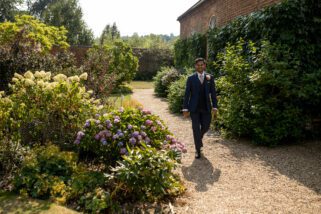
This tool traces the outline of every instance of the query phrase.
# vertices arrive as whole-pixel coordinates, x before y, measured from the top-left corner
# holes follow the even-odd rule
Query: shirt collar
[[[196,74],[199,76],[204,76],[205,75],[205,71],[204,71],[201,73],[200,73],[196,71]]]

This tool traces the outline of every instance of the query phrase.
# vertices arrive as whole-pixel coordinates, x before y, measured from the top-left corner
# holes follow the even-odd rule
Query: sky
[[[180,26],[177,18],[197,2],[199,0],[78,0],[83,11],[83,17],[89,28],[93,30],[95,36],[99,36],[107,24],[111,25],[115,22],[122,36],[130,36],[135,32],[140,35],[157,34],[166,34],[168,35],[172,33],[177,36],[180,31]]]

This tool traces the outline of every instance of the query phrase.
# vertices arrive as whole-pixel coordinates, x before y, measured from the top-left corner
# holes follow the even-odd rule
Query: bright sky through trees
[[[121,36],[132,35],[135,31],[140,35],[144,35],[152,33],[157,34],[170,34],[179,35],[179,23],[177,18],[198,1],[196,0],[79,0],[84,16],[84,20],[93,31],[96,37],[102,33],[103,28],[108,24],[116,23],[121,34]]]

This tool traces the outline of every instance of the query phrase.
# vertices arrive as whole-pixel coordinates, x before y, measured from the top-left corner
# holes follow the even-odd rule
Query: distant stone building
[[[261,9],[266,6],[281,2],[281,0],[200,0],[184,13],[176,19],[180,22],[180,38],[186,38],[195,33],[205,33],[208,29],[216,26],[220,27],[226,24],[238,16],[250,14],[250,13]]]

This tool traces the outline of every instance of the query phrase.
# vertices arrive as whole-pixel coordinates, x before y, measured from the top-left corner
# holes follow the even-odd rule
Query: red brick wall
[[[191,12],[182,17],[180,21],[180,34],[181,38],[185,38],[189,36],[195,32],[200,33],[204,33],[207,31],[211,17],[214,16],[216,17],[216,22],[217,26],[222,26],[224,25],[236,17],[241,15],[245,15],[258,10],[262,8],[281,1],[282,0],[207,0],[202,4]]]

